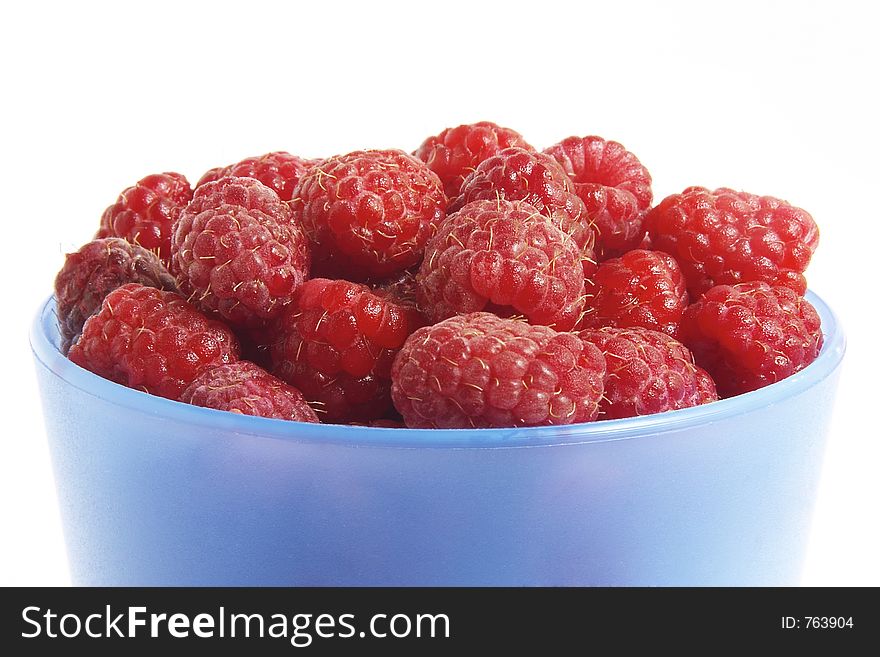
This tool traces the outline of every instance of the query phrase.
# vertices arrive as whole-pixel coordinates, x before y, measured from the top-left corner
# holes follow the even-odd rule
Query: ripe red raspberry
[[[319,419],[304,399],[300,391],[268,373],[262,368],[248,361],[240,361],[208,369],[198,376],[181,394],[180,401],[200,406],[242,414],[270,418],[317,423]]]
[[[644,235],[643,220],[652,203],[651,176],[635,155],[628,151],[619,143],[594,136],[567,138],[543,151],[556,159],[573,181],[576,193],[584,201],[589,218],[596,227],[596,250],[601,260],[612,257],[637,247]]]
[[[516,146],[530,151],[534,150],[517,131],[499,126],[494,123],[484,121],[445,129],[437,135],[427,138],[413,154],[426,163],[428,167],[438,175],[444,186],[445,193],[449,199],[454,199],[459,195],[464,178],[476,168],[482,161],[506,148]]]
[[[120,238],[104,238],[91,241],[74,253],[67,254],[64,265],[57,275],[54,284],[62,352],[66,353],[81,331],[86,319],[99,310],[104,298],[112,291],[125,283],[135,283],[170,291],[177,291],[175,279],[166,269],[155,253]]]
[[[68,356],[71,361],[101,376],[126,386],[171,399],[178,399],[182,391],[205,369],[239,360],[239,344],[235,335],[225,325],[207,318],[178,294],[130,283],[116,289],[105,298],[101,310],[86,321],[80,338],[70,349]]]
[[[605,326],[620,327],[642,327],[663,332],[673,337],[678,338],[681,318],[689,300],[684,277],[675,259],[665,253],[645,250],[633,250],[618,258],[614,258],[601,263],[593,279],[593,285],[587,284],[588,295],[581,327],[594,328]]]
[[[425,244],[445,214],[446,199],[439,178],[421,161],[399,150],[369,150],[332,157],[316,165],[304,174],[295,191],[291,205],[300,218],[313,245],[313,275],[361,280],[386,277],[416,264],[421,258]]]
[[[645,221],[654,248],[669,253],[675,257],[684,272],[693,299],[713,286],[723,284],[730,285],[750,281],[761,281],[789,286],[801,295],[807,290],[803,274],[818,244],[819,236],[818,228],[808,212],[772,197],[754,195],[725,188],[710,191],[701,187],[689,187],[680,194],[669,196],[649,212]]]
[[[271,328],[270,356],[274,374],[300,389],[308,401],[315,403],[323,422],[363,422],[384,417],[390,408],[390,371],[393,358],[409,334],[421,324],[421,318],[413,309],[376,296],[366,286],[342,280],[311,279],[302,286],[294,301]]]
[[[414,332],[396,357],[392,371],[392,397],[407,426],[414,428],[455,428],[502,427],[569,424],[595,420],[602,393],[606,362],[598,348],[570,333],[559,333],[546,326],[530,325],[522,321],[500,318],[491,313],[479,312],[454,317]]]
[[[693,352],[697,362],[711,374],[722,397],[728,397],[757,389],[783,379],[804,368],[817,357],[823,340],[819,316],[810,303],[786,286],[772,286],[764,282],[749,282],[731,286],[723,285],[712,288],[685,310],[682,325],[682,340]]]
[[[573,183],[557,162],[549,155],[527,151],[523,148],[511,147],[504,150],[480,163],[464,180],[460,195],[447,208],[450,213],[456,212],[469,203],[476,200],[495,200],[500,199],[525,201],[547,216],[564,232],[570,235],[581,251],[585,277],[589,277],[595,271],[594,230],[590,223],[585,205],[574,191]]]
[[[584,302],[584,279],[579,250],[572,239],[532,206],[524,202],[497,199],[469,203],[441,223],[437,233],[429,242],[416,280],[419,305],[433,323],[458,314],[487,310],[504,317],[523,315],[533,324],[543,324],[561,331],[572,329],[580,317]]]
[[[193,193],[186,178],[179,173],[168,172],[147,176],[121,193],[116,203],[110,206],[104,211],[96,238],[119,237],[158,253],[159,257],[167,263],[170,257],[170,245],[172,226],[181,210],[192,198]]]
[[[198,187],[191,202],[184,210],[175,224],[172,253],[172,267],[179,277],[181,289],[204,312],[215,313],[236,327],[260,327],[278,315],[308,275],[309,269],[308,243],[287,204],[279,199],[276,193],[255,179],[229,177]]]
[[[580,331],[579,335],[582,339],[596,345],[605,355],[607,370],[604,382],[605,390],[600,404],[599,419],[613,419],[645,415],[695,406],[717,400],[718,396],[712,378],[701,368],[695,365],[691,352],[681,343],[664,333],[640,327],[632,328],[604,328]]]
[[[307,160],[284,151],[277,151],[258,156],[245,158],[239,162],[231,165],[211,169],[200,178],[196,185],[197,188],[208,182],[213,182],[225,177],[248,177],[256,179],[276,192],[281,200],[287,201],[291,200],[294,188],[307,169],[317,162],[317,160]]]

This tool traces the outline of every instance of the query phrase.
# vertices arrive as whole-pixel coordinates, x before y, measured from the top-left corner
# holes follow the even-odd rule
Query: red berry
[[[99,310],[104,298],[112,291],[125,283],[136,283],[164,290],[177,291],[175,279],[167,270],[155,253],[120,238],[104,238],[91,241],[74,253],[67,254],[62,268],[56,277],[54,286],[57,305],[57,314],[62,341],[61,348],[65,354],[81,332],[86,319]]]
[[[437,233],[429,242],[416,280],[419,305],[433,323],[457,314],[488,310],[502,316],[523,315],[533,324],[541,324],[568,331],[578,322],[584,302],[584,278],[579,249],[570,237],[528,203],[499,200],[471,202],[441,222]]]
[[[290,204],[301,219],[313,245],[313,275],[361,280],[390,276],[415,264],[420,260],[426,243],[445,214],[446,199],[439,178],[421,161],[399,150],[369,150],[332,157],[314,166],[302,176]]]
[[[126,386],[171,399],[178,399],[182,391],[205,369],[239,360],[239,346],[236,336],[225,325],[207,318],[178,294],[130,283],[116,289],[105,298],[101,310],[86,321],[81,335],[67,354],[71,361],[101,376]]]
[[[605,391],[600,404],[599,419],[613,419],[645,415],[695,406],[717,400],[718,396],[712,378],[701,368],[695,365],[691,352],[681,343],[664,333],[640,327],[632,328],[604,328],[580,331],[580,337],[601,349],[606,359]]]
[[[236,327],[260,327],[278,315],[308,275],[309,269],[308,243],[287,204],[279,199],[276,193],[255,179],[228,177],[198,187],[191,202],[184,210],[175,224],[173,246],[172,265],[180,280],[181,289],[204,312],[215,313]]]
[[[701,187],[690,187],[680,194],[669,196],[649,212],[645,221],[654,248],[669,253],[675,257],[684,272],[691,296],[695,298],[715,285],[732,285],[743,282],[758,281],[787,285],[803,296],[807,285],[803,274],[818,244],[819,236],[818,228],[808,212],[772,197],[754,195],[725,188],[710,191]]]
[[[587,285],[588,293],[582,327],[593,328],[605,326],[620,327],[642,327],[663,332],[677,339],[682,315],[688,304],[688,295],[683,274],[674,258],[662,252],[643,250],[632,250],[618,258],[614,258],[601,263],[593,279],[593,286]]]
[[[637,247],[644,235],[643,220],[652,203],[651,176],[635,155],[625,149],[621,144],[595,136],[567,138],[544,151],[558,161],[573,181],[576,193],[585,203],[589,217],[596,227],[596,251],[602,259],[616,256]]]
[[[170,257],[170,245],[172,225],[182,209],[190,200],[193,194],[187,179],[179,173],[168,172],[147,176],[121,193],[116,203],[110,206],[104,211],[96,238],[119,237],[157,253],[162,260],[167,263]]]
[[[484,121],[445,129],[440,133],[425,140],[414,154],[438,175],[444,186],[445,193],[450,200],[456,198],[460,192],[463,180],[470,173],[484,160],[506,148],[515,146],[529,150],[534,150],[518,132]]]
[[[270,356],[275,374],[300,389],[309,401],[314,403],[324,422],[363,422],[384,417],[390,408],[390,369],[395,355],[410,333],[421,324],[421,319],[414,309],[374,295],[366,286],[342,280],[311,279],[302,286],[294,301],[271,328]]]
[[[605,361],[598,348],[570,333],[559,333],[550,328],[481,312],[453,317],[437,324],[419,329],[410,336],[394,361],[391,392],[394,403],[409,428],[452,428],[505,427],[579,423],[595,419],[603,389]]]
[[[319,419],[304,399],[300,391],[273,376],[260,367],[248,361],[240,361],[208,369],[196,378],[181,394],[180,401],[200,406],[242,414],[263,417],[317,423]]]
[[[239,162],[228,166],[212,168],[198,180],[196,188],[208,182],[216,181],[224,177],[248,177],[256,179],[276,192],[281,200],[287,201],[291,200],[294,188],[307,169],[317,162],[317,160],[307,160],[283,151],[277,151],[258,156],[245,158]]]
[[[581,251],[585,276],[589,277],[595,271],[594,232],[589,220],[584,204],[574,191],[573,183],[557,162],[549,155],[533,152],[517,147],[510,147],[483,161],[464,180],[460,194],[449,206],[449,213],[456,212],[469,203],[476,200],[496,200],[525,201],[547,216],[564,232],[570,235]]]
[[[685,310],[682,325],[682,340],[693,352],[697,362],[711,374],[722,397],[728,397],[757,389],[783,379],[803,369],[817,357],[823,340],[819,317],[813,306],[789,287],[770,285],[764,282],[749,282],[731,286],[723,285],[712,288]]]

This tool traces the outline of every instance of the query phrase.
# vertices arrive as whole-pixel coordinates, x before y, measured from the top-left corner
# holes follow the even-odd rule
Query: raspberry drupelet
[[[583,271],[578,247],[570,237],[527,202],[497,200],[471,202],[442,222],[436,235],[429,241],[422,264],[416,279],[419,304],[430,321],[436,322],[458,314],[487,310],[503,316],[523,315],[533,324],[543,324],[561,331],[572,329],[580,318],[585,296]]]
[[[238,339],[230,329],[218,321],[210,320],[179,295],[130,282],[118,288],[104,298],[101,310],[86,321],[79,339],[69,350],[68,356],[71,361],[109,380],[156,395],[176,400],[187,386],[206,369],[237,361],[240,354]]]
[[[172,249],[172,267],[179,280],[181,291],[204,312],[215,314],[237,328],[260,328],[278,316],[308,275],[310,258],[307,239],[288,206],[274,191],[252,178],[227,177],[198,187],[190,204],[184,209],[175,225]]]
[[[464,428],[560,425],[591,421],[596,418],[603,389],[605,360],[600,350],[572,333],[559,333],[548,327],[480,312],[454,317],[416,331],[407,340],[395,359],[392,374],[392,398],[406,425],[412,428]]]

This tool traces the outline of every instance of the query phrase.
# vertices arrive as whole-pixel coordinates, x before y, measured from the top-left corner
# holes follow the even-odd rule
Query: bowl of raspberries
[[[34,322],[31,335],[73,581],[85,585],[774,585],[798,582],[845,339],[832,310],[808,288],[804,274],[820,238],[809,212],[772,196],[694,186],[658,200],[647,167],[622,144],[596,136],[570,136],[540,151],[514,130],[486,121],[444,129],[414,149],[368,149],[312,160],[280,150],[211,169],[193,183],[176,171],[148,175],[129,187],[99,216],[94,237],[67,258]]]

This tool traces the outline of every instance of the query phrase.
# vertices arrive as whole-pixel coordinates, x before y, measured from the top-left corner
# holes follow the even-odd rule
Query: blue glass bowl
[[[822,319],[826,341],[817,360],[798,374],[758,391],[695,408],[649,416],[561,427],[478,430],[415,430],[316,425],[244,416],[186,405],[122,387],[79,368],[60,354],[53,299],[44,302],[32,326],[31,337],[73,582],[82,585],[785,585],[798,584],[845,340],[835,315],[817,296],[809,294]]]

